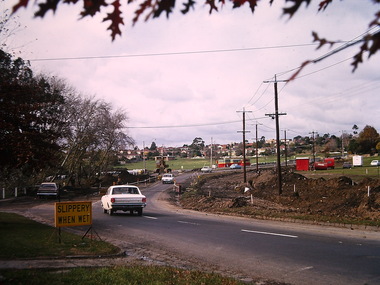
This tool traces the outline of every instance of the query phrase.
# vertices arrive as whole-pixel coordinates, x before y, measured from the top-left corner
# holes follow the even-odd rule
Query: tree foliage
[[[17,32],[23,28],[16,17],[11,17],[11,13],[10,11],[6,9],[0,14],[0,48],[4,51],[10,53],[11,48],[9,44],[11,42],[12,38],[16,33]],[[0,0],[0,3],[6,1],[4,0]]]
[[[148,149],[152,151],[153,151],[157,150],[157,146],[155,142],[153,141],[151,144],[150,148]]]
[[[317,133],[314,138],[314,146],[318,147],[324,153],[341,151],[342,147],[346,150],[352,153],[361,154],[374,154],[378,149],[378,143],[380,142],[380,138],[379,134],[375,128],[371,126],[367,125],[359,134],[358,136],[354,136],[351,134],[343,133],[341,137],[335,136],[336,135],[325,134],[321,136]],[[293,138],[295,146],[299,150],[310,150],[313,144],[313,140],[306,136],[306,137],[297,136]],[[352,129],[356,132],[359,128],[355,125],[356,127]]]
[[[33,178],[41,180],[48,175],[61,174],[67,175],[74,186],[87,186],[96,181],[96,174],[104,172],[114,164],[113,160],[119,150],[134,143],[133,139],[125,133],[126,113],[122,110],[113,110],[111,104],[98,100],[93,97],[86,97],[76,91],[62,80],[44,75],[34,75],[28,64],[24,62],[21,58],[13,59],[11,55],[0,50],[0,182],[12,179],[20,181],[29,176],[29,184]],[[36,183],[42,181],[32,181]]]
[[[76,109],[74,114],[79,115],[83,119],[81,123],[75,126],[76,129],[71,129],[71,134],[75,134],[71,138],[70,144],[68,144],[71,154],[71,158],[69,166],[70,173],[76,173],[83,177],[88,181],[92,181],[97,173],[101,173],[107,170],[113,163],[112,158],[118,150],[126,148],[127,145],[133,145],[134,140],[125,134],[124,129],[124,123],[127,119],[125,113],[120,110],[113,112],[111,106],[104,102],[96,100],[87,103],[87,99],[82,102],[81,108],[85,113],[79,114]],[[80,156],[75,155],[71,150],[78,151],[79,149]]]
[[[86,97],[76,91],[65,83],[54,79],[56,85],[60,87],[65,98],[65,103],[59,118],[65,123],[61,130],[62,138],[59,143],[63,153],[61,158],[59,171],[67,175],[69,181],[72,185],[87,186],[94,182],[98,174],[104,172],[114,164],[113,158],[119,150],[134,144],[134,140],[125,134],[125,123],[127,118],[123,110],[113,111],[111,104],[105,102],[92,97]]]
[[[205,145],[205,143],[202,138],[198,137],[197,137],[195,138],[194,138],[192,143],[189,147],[189,149],[191,153],[192,156],[200,156],[203,149]]]
[[[32,71],[26,63],[20,58],[13,60],[10,55],[0,50],[0,163],[2,170],[7,169],[18,169],[23,168],[25,172],[33,173],[46,166],[53,165],[57,157],[57,150],[60,148],[57,142],[61,135],[56,128],[63,123],[56,119],[55,114],[59,113],[64,100],[58,90],[51,86],[46,78],[42,77],[35,77]]]
[[[129,4],[139,3],[138,7],[134,12],[132,23],[135,24],[142,18],[146,21],[153,18],[158,18],[164,13],[168,18],[175,8],[176,0],[158,0],[154,1],[150,0],[132,1],[113,0],[108,2],[105,0],[36,0],[38,7],[34,17],[44,17],[48,11],[56,12],[60,3],[71,4],[76,4],[82,1],[83,8],[80,14],[81,18],[98,14],[105,14],[102,21],[110,23],[108,30],[110,30],[112,40],[115,40],[117,35],[121,36],[121,26],[124,25],[124,17],[120,8],[122,3]],[[363,57],[367,54],[368,58],[375,54],[380,48],[380,31],[373,34],[368,32],[361,37],[356,43],[361,43],[359,50],[355,55],[352,62],[353,72],[363,61]],[[299,11],[300,7],[304,4],[308,6],[312,0],[284,0],[283,14],[291,18]],[[266,2],[271,4],[276,0],[230,0],[234,8],[239,8],[243,6],[247,3],[252,13],[254,13],[258,5]],[[225,5],[225,1],[206,0],[204,4],[208,5],[210,14],[217,11]],[[316,32],[312,32],[313,40],[319,44],[319,48],[325,45],[333,46],[337,42],[320,37]],[[186,15],[190,10],[195,9],[196,1],[192,0],[183,0],[181,12]],[[380,10],[378,10],[369,21],[369,28],[380,26]],[[319,0],[318,11],[325,11],[334,0]],[[26,8],[31,0],[19,0],[13,7],[13,13],[22,7]],[[300,68],[291,78],[295,78],[302,69],[307,65],[316,61],[308,60],[303,63]],[[380,0],[367,0],[367,3],[380,4]],[[112,12],[106,14],[105,10],[109,10],[111,6]]]
[[[374,154],[376,151],[376,146],[379,141],[379,134],[375,128],[371,126],[368,125],[364,127],[364,128],[359,134],[357,141],[359,147],[358,148],[358,153],[369,153]]]

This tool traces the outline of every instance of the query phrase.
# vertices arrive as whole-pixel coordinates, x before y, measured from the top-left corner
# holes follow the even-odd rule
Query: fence
[[[14,187],[16,188],[8,190],[6,188],[2,188],[1,193],[1,199],[4,199],[12,197],[16,197],[23,196],[27,195],[27,189],[28,188],[24,187],[20,189],[18,187]]]

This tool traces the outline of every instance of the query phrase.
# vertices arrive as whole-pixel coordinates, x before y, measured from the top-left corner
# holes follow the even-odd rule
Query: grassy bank
[[[60,257],[72,255],[104,255],[118,253],[118,248],[106,242],[84,238],[80,236],[63,231],[61,231],[61,244],[59,242],[57,229],[52,227],[35,222],[17,214],[0,212],[0,245],[1,243],[0,259],[17,258],[53,257]]]
[[[117,266],[115,267],[91,268],[77,268],[63,271],[41,270],[1,270],[0,273],[5,280],[0,284],[48,284],[52,285],[59,284],[85,284],[98,285],[110,284],[119,285],[134,284],[161,285],[168,284],[185,285],[213,284],[236,285],[244,283],[212,273],[208,274],[198,271],[181,270],[173,267],[151,266],[127,266],[125,267]]]

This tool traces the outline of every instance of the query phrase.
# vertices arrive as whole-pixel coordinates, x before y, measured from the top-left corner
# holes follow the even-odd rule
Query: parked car
[[[163,175],[161,180],[163,184],[173,184],[174,182],[174,175],[170,173],[167,173],[163,174]]]
[[[372,160],[370,164],[372,166],[380,166],[380,161],[378,160]]]
[[[346,168],[347,169],[351,169],[352,168],[352,164],[349,162],[344,162],[343,165],[344,170]]]
[[[212,168],[209,166],[205,166],[201,168],[201,172],[208,173],[212,172]]]
[[[44,197],[58,197],[59,195],[59,191],[58,187],[56,183],[48,182],[44,182],[43,184],[42,182],[37,191],[37,196],[41,198]]]
[[[140,189],[136,186],[128,185],[115,185],[108,188],[106,193],[101,199],[101,203],[104,213],[108,213],[110,215],[120,210],[125,212],[129,210],[132,215],[135,210],[141,216],[143,212],[143,209],[146,205],[147,200],[145,196],[141,193]]]
[[[230,167],[230,169],[241,169],[241,165],[237,164],[232,164]]]

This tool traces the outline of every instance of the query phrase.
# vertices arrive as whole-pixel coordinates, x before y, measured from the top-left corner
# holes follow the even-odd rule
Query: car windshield
[[[56,186],[52,184],[42,184],[40,187],[40,189],[56,189]]]
[[[113,194],[139,194],[138,190],[136,188],[128,187],[118,187],[113,189]]]

